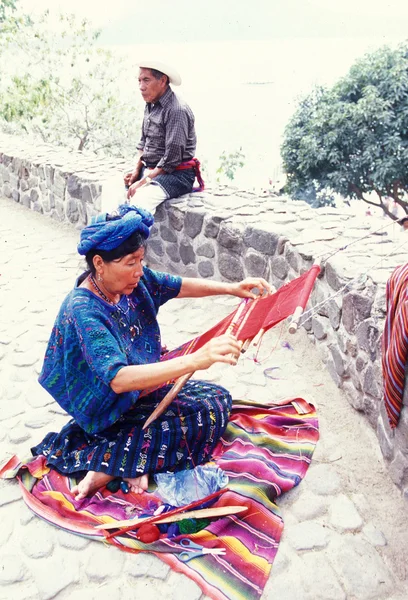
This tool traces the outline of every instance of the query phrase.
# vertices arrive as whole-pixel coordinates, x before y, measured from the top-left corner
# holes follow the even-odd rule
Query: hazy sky
[[[124,44],[229,40],[266,40],[295,37],[350,38],[376,38],[379,42],[392,40],[399,41],[407,38],[408,8],[407,0],[271,0],[209,0],[193,3],[189,0],[156,0],[149,5],[137,0],[116,0],[112,3],[99,0],[71,0],[67,3],[60,0],[19,0],[18,4],[30,12],[48,8],[65,12],[74,12],[87,17],[104,30],[102,42]]]
[[[41,11],[47,8],[57,12],[72,12],[89,19],[103,31],[100,41],[107,45],[123,45],[123,53],[133,60],[151,56],[177,66],[183,77],[182,95],[192,105],[196,117],[199,145],[198,155],[216,170],[218,158],[223,150],[230,152],[242,147],[246,157],[244,170],[257,178],[260,172],[273,177],[280,168],[279,148],[284,127],[293,113],[299,96],[309,92],[315,84],[330,85],[346,73],[357,57],[384,44],[397,43],[408,38],[408,0],[203,0],[194,3],[189,0],[156,0],[148,4],[137,0],[68,0],[16,0],[28,12]],[[220,111],[220,99],[235,98],[226,111]],[[134,86],[135,100],[141,102],[135,78],[129,85]],[[205,42],[190,45],[186,42]],[[269,85],[251,85],[255,82]]]

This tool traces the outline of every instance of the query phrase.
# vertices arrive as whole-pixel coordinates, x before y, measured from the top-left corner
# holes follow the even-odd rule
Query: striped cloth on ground
[[[302,399],[284,400],[278,404],[263,404],[251,401],[234,401],[230,421],[213,454],[214,462],[229,475],[228,491],[221,495],[214,506],[245,505],[249,510],[239,516],[231,516],[212,521],[208,527],[198,533],[186,536],[203,546],[226,548],[226,556],[206,555],[184,563],[177,558],[179,538],[161,539],[149,545],[142,544],[130,533],[117,537],[117,546],[127,551],[147,550],[153,552],[173,568],[194,580],[207,596],[216,600],[256,600],[261,596],[277,551],[283,528],[283,521],[275,501],[278,496],[298,485],[308,469],[319,434],[314,408]],[[38,457],[23,466],[15,456],[0,472],[0,476],[7,478],[18,475],[24,498],[28,506],[43,519],[65,530],[101,541],[105,540],[102,532],[94,529],[94,525],[130,518],[145,513],[151,514],[161,503],[153,493],[138,495],[117,493],[113,495],[105,487],[91,497],[78,502],[73,499],[70,490],[75,483],[73,478],[64,477],[46,467],[44,457]],[[297,414],[300,409],[304,411],[309,414]]]
[[[384,402],[390,425],[393,429],[397,426],[402,408],[405,377],[405,371],[408,354],[408,263],[396,268],[386,284],[386,308],[387,312],[382,343],[382,367],[384,387]]]

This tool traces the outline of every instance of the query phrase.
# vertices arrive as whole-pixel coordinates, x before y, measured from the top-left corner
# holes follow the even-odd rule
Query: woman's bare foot
[[[138,494],[142,493],[148,489],[148,475],[146,474],[140,477],[136,478],[131,478],[125,479],[129,485],[130,487],[130,491],[131,491]]]
[[[76,500],[81,500],[83,499],[92,492],[95,491],[104,486],[110,481],[114,479],[114,476],[108,475],[104,473],[100,472],[89,471],[82,481],[80,481],[78,485],[74,486],[71,490]]]

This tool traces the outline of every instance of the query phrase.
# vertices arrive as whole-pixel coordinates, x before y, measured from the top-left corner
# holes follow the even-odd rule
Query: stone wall
[[[237,281],[246,276],[263,276],[278,288],[308,269],[316,260],[322,263],[322,271],[311,295],[310,310],[306,313],[303,324],[336,384],[343,389],[352,406],[364,414],[369,424],[377,431],[379,443],[393,480],[408,499],[408,392],[404,397],[404,407],[398,428],[394,432],[389,427],[382,402],[381,339],[385,313],[385,283],[395,266],[406,261],[405,247],[408,242],[408,233],[380,218],[369,216],[359,219],[346,210],[326,209],[312,209],[305,203],[272,195],[259,196],[240,190],[228,188],[207,191],[164,203],[157,211],[147,255],[148,263],[157,268],[185,275]],[[31,146],[22,140],[0,135],[0,183],[2,195],[53,218],[82,227],[99,209],[103,178],[124,169],[124,162],[103,160],[77,153],[69,153],[45,146]],[[329,258],[340,246],[346,248]]]

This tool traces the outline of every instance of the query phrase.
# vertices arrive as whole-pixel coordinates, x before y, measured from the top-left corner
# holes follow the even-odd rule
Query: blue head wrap
[[[90,250],[95,249],[109,251],[116,248],[136,231],[146,238],[150,235],[150,228],[153,224],[154,220],[153,216],[147,211],[138,207],[126,205],[121,205],[118,209],[118,215],[122,218],[114,220],[107,220],[107,214],[105,213],[92,218],[91,223],[81,231],[80,240],[78,247],[79,254],[86,255]]]

